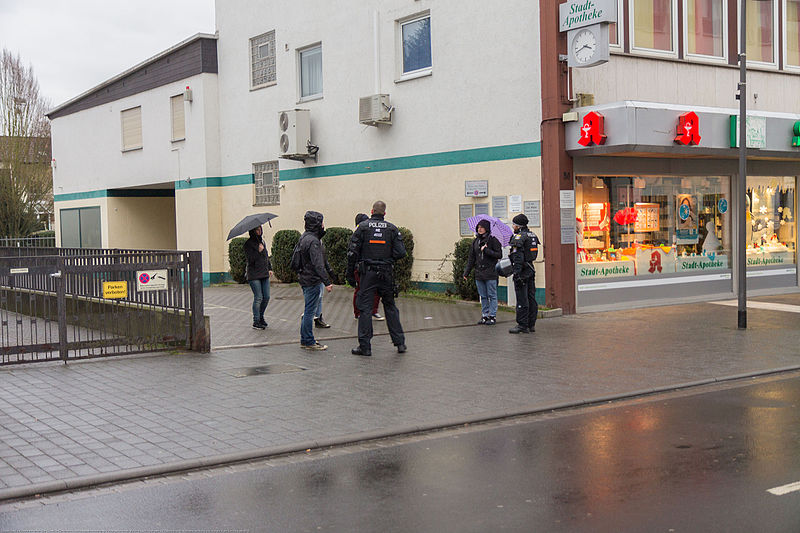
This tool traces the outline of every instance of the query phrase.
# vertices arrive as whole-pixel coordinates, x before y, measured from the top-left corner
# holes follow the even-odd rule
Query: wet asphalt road
[[[67,530],[340,531],[487,532],[491,531],[792,532],[800,531],[800,490],[777,497],[766,490],[800,480],[800,376],[793,376],[694,390],[579,410],[511,420],[420,436],[411,436],[219,469],[49,497],[39,501],[0,504],[0,531],[29,530]]]

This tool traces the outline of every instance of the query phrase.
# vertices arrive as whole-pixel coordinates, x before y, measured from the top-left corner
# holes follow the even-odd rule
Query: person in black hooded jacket
[[[301,337],[301,345],[304,349],[315,350],[325,350],[328,346],[317,343],[313,333],[313,319],[319,303],[320,293],[319,284],[323,284],[328,293],[332,291],[332,283],[329,276],[321,240],[324,234],[323,215],[315,211],[307,211],[304,216],[305,230],[298,243],[301,261],[301,268],[298,274],[298,280],[303,291],[305,307],[300,329]]]
[[[502,246],[498,239],[491,235],[490,221],[480,220],[476,227],[477,236],[472,243],[463,276],[466,281],[473,267],[475,271],[475,280],[478,292],[480,296],[482,312],[482,317],[478,324],[495,325],[498,305],[497,294],[498,276],[495,269],[496,262],[502,257]]]
[[[249,238],[244,244],[244,251],[247,259],[246,278],[254,295],[252,308],[253,312],[253,328],[264,330],[268,325],[264,319],[264,313],[270,300],[270,278],[273,274],[268,253],[262,237],[263,231],[262,226],[249,230]]]

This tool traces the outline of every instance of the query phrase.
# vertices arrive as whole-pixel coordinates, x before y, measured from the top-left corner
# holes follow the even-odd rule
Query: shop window
[[[688,55],[721,58],[725,58],[725,47],[726,7],[723,0],[686,0],[684,7],[686,42],[686,50]]]
[[[747,184],[746,238],[747,244],[747,267],[757,267],[791,264],[796,264],[796,222],[795,177],[748,177]]]
[[[633,43],[633,48],[642,50],[675,53],[675,40],[674,36],[676,11],[674,0],[631,0]]]
[[[660,277],[668,275],[689,274],[730,269],[731,226],[729,205],[730,186],[728,177],[584,177],[576,180],[576,220],[577,276],[579,280],[624,277]]]
[[[746,0],[746,7],[747,11],[746,46],[747,61],[773,64],[775,63],[775,30],[777,14],[777,5],[776,0]]]
[[[787,66],[794,67],[800,67],[800,0],[786,0],[784,15],[785,19],[786,53],[785,62]]]
[[[254,184],[254,205],[261,206],[280,205],[280,189],[278,165],[277,161],[263,162],[253,164]]]

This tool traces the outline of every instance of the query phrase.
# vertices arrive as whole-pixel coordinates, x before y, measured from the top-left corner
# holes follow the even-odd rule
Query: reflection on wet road
[[[223,469],[50,498],[35,504],[0,505],[0,530],[135,529],[179,529],[277,531],[433,531],[437,533],[475,531],[775,531],[800,532],[800,490],[777,495],[766,491],[800,481],[800,378],[795,376],[722,389],[650,398],[603,407],[511,421],[427,435],[388,440]]]

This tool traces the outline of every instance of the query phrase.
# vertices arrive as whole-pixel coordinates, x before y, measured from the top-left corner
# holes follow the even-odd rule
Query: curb
[[[658,393],[692,388],[710,384],[728,382],[800,370],[800,364],[778,368],[694,381],[598,397],[541,406],[531,406],[448,419],[422,424],[370,430],[341,436],[299,442],[244,451],[136,468],[14,487],[0,490],[0,502],[42,495],[48,493],[87,488],[103,484],[132,480],[247,461],[260,460],[271,457],[338,446],[351,445],[366,441],[445,429],[509,418],[575,408],[640,397]]]

